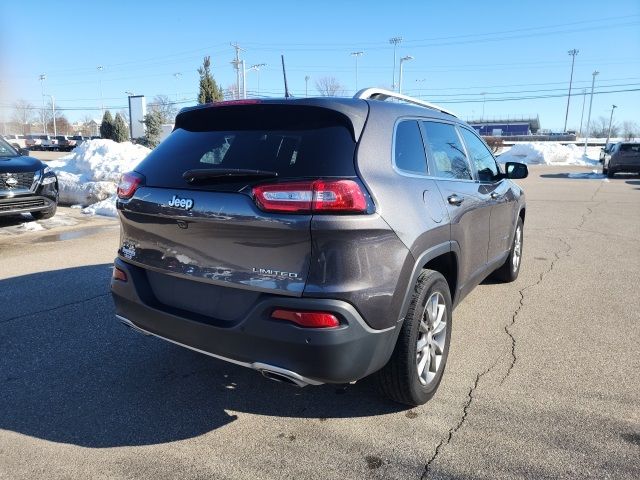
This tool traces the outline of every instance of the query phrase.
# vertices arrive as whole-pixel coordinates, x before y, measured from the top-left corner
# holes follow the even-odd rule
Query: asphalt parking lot
[[[408,409],[381,399],[367,379],[354,385],[296,388],[266,380],[256,373],[136,333],[117,324],[108,290],[111,265],[119,239],[115,220],[86,217],[67,208],[59,211],[76,222],[20,230],[23,219],[0,223],[0,478],[151,478],[278,479],[563,478],[640,478],[640,177],[630,176],[606,180],[588,177],[589,169],[578,167],[533,167],[529,178],[520,182],[527,193],[524,258],[519,280],[509,285],[482,283],[455,311],[451,352],[443,381],[434,399],[420,408]]]

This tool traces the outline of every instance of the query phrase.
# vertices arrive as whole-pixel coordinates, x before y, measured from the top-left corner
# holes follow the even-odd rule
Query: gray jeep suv
[[[522,252],[525,206],[523,190],[510,180],[527,176],[526,165],[507,163],[504,173],[474,130],[441,107],[379,89],[364,89],[351,99],[324,98],[230,101],[185,108],[178,114],[174,131],[132,172],[124,175],[119,185],[117,206],[121,222],[121,243],[111,285],[118,319],[130,327],[223,360],[258,370],[268,378],[298,385],[353,382],[375,373],[383,392],[393,400],[412,405],[423,404],[435,393],[443,374],[450,343],[453,308],[490,273],[508,282],[517,278]]]

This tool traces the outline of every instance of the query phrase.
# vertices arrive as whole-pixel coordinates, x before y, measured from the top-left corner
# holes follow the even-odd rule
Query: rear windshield
[[[640,144],[621,144],[620,149],[620,151],[625,152],[632,152],[636,153],[640,152]]]
[[[249,106],[217,107],[191,113],[193,118],[179,119],[175,130],[135,169],[146,176],[146,185],[179,188],[216,189],[236,189],[238,184],[247,185],[247,180],[234,180],[232,186],[228,180],[193,186],[187,183],[182,177],[185,171],[193,169],[249,169],[276,172],[279,179],[334,177],[355,177],[354,157],[355,145],[347,120],[336,112],[315,107],[271,105]],[[214,183],[223,183],[227,186],[218,185]]]

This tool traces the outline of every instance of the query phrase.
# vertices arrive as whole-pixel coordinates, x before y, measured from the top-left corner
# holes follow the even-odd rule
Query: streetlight
[[[582,91],[583,97],[583,101],[580,126],[579,133],[579,135],[582,135],[583,118],[584,114],[584,110],[586,98],[586,89],[583,89]]]
[[[392,90],[395,90],[396,87],[395,80],[396,56],[396,51],[397,45],[401,43],[402,41],[402,37],[397,36],[399,37],[393,37],[389,39],[389,41],[393,46],[394,55],[393,66],[393,75],[392,86]]]
[[[486,97],[486,93],[488,92],[481,92],[482,97],[483,95],[482,112],[481,121],[484,121],[485,105]]]
[[[173,73],[173,75],[176,81],[176,102],[178,102],[178,81],[181,76],[182,78],[182,74],[179,72],[175,72],[177,73]]]
[[[308,97],[308,82],[311,76],[307,75],[305,77],[305,97]]]
[[[364,54],[364,52],[362,51],[359,51],[355,52],[351,52],[351,54],[350,55],[355,57],[355,90],[357,93],[358,89],[358,58]]]
[[[400,59],[399,72],[399,78],[398,93],[402,93],[402,88],[403,68],[403,64],[405,61],[409,61],[414,59],[414,57],[413,57],[409,55],[405,56]]]
[[[583,156],[586,157],[587,155],[587,145],[589,136],[590,122],[591,113],[592,107],[593,95],[594,91],[595,77],[601,72],[595,71],[592,74],[592,86],[591,90],[590,103],[588,113],[587,127],[586,131],[584,149]]]
[[[44,96],[45,98],[44,89],[44,82],[46,79],[46,74],[39,74],[39,79],[41,83],[41,87],[42,107],[42,122],[43,126],[44,134],[47,134],[47,130],[45,116],[45,103]]]
[[[563,133],[565,133],[567,129],[567,125],[569,108],[571,94],[572,84],[572,80],[574,68],[575,57],[580,51],[576,49],[568,50],[568,54],[573,57],[572,58],[571,70],[569,90],[567,101],[567,103]]]
[[[48,94],[48,95],[45,96],[49,96],[51,99],[52,109],[52,113],[54,132],[54,136],[57,136],[56,115],[55,117],[55,99],[53,95]]]
[[[256,96],[258,96],[259,98],[260,92],[260,70],[262,67],[266,67],[268,65],[265,63],[261,63],[259,64],[255,64],[249,67],[249,71],[256,71],[257,77],[257,83]]]
[[[101,107],[101,112],[103,116],[104,114],[103,92],[102,90],[102,78],[101,72],[103,71],[104,67],[100,65],[98,67],[97,65],[98,75],[98,84],[100,97]]]
[[[612,119],[615,108],[617,108],[617,106],[616,105],[612,105],[612,106],[609,125],[607,138],[606,141],[605,145],[610,142],[609,141],[611,133],[612,123]]]

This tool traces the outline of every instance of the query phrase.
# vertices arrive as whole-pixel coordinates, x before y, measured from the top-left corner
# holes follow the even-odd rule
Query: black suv
[[[0,139],[0,215],[13,215],[23,213],[31,213],[36,220],[49,218],[55,215],[58,198],[58,182],[55,173],[39,160],[29,157],[27,151],[21,149],[17,150],[2,139]]]
[[[130,327],[223,360],[258,370],[266,377],[299,385],[353,382],[375,372],[384,393],[398,402],[414,405],[425,403],[438,388],[448,355],[454,306],[491,272],[508,282],[518,276],[522,251],[525,205],[523,191],[509,179],[526,177],[527,166],[508,162],[503,173],[486,145],[469,126],[438,106],[379,89],[364,89],[352,99],[325,98],[233,101],[209,104],[181,110],[173,132],[132,172],[124,175],[117,190],[122,237],[111,285],[118,319]]]

